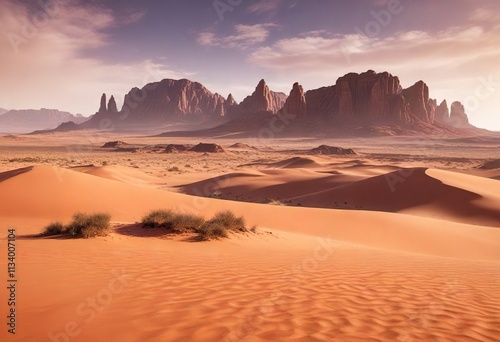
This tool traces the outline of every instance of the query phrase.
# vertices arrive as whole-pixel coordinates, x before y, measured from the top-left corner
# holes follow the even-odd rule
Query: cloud
[[[244,49],[265,42],[269,36],[271,29],[280,27],[278,25],[271,23],[267,23],[263,24],[247,25],[240,24],[234,26],[235,34],[218,38],[213,32],[208,31],[199,33],[197,40],[197,43],[204,46],[217,46],[225,48],[233,48]]]
[[[248,12],[253,13],[262,14],[266,13],[275,14],[279,8],[282,2],[281,0],[259,0],[261,1],[258,1],[254,4],[250,5],[247,9]]]
[[[129,91],[132,86],[139,86],[164,78],[181,78],[191,75],[180,71],[176,72],[163,64],[148,60],[126,63],[113,63],[90,57],[95,49],[112,43],[110,35],[114,29],[125,23],[129,24],[141,19],[144,13],[135,11],[115,12],[83,1],[63,0],[47,2],[51,6],[30,8],[13,1],[1,1],[0,6],[0,32],[6,33],[0,37],[0,73],[2,80],[0,84],[0,106],[13,109],[18,108],[49,107],[70,110],[74,108],[82,108],[82,114],[86,115],[95,113],[98,98],[102,92],[113,93],[119,97]]]

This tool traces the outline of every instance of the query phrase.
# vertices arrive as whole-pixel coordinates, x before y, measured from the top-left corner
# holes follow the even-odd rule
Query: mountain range
[[[28,133],[38,129],[53,129],[65,122],[71,121],[77,124],[82,123],[89,118],[87,118],[79,114],[74,115],[68,112],[61,111],[54,109],[49,109],[44,108],[37,110],[30,109],[24,110],[6,110],[2,114],[2,110],[0,110],[0,133]]]
[[[442,134],[456,135],[481,131],[469,123],[462,103],[454,101],[449,107],[446,100],[438,105],[436,100],[431,98],[429,88],[424,81],[420,81],[407,88],[403,88],[398,77],[386,72],[378,73],[370,70],[363,73],[350,73],[338,78],[335,84],[304,92],[303,87],[298,83],[293,84],[289,95],[270,90],[265,81],[261,79],[252,94],[238,104],[230,93],[227,97],[211,92],[200,83],[184,79],[179,80],[165,79],[159,82],[150,83],[141,88],[133,88],[125,96],[122,108],[118,109],[113,95],[107,100],[106,93],[101,96],[99,109],[89,120],[82,123],[67,122],[51,131],[63,131],[85,129],[116,130],[133,130],[187,136],[236,134],[240,136],[270,133],[274,136],[289,135],[321,135],[326,136],[355,135]]]

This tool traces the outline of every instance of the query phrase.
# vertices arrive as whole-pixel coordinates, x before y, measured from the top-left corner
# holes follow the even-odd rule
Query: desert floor
[[[486,161],[499,158],[500,138],[428,139],[399,137],[331,140],[309,139],[254,140],[161,138],[83,132],[71,134],[0,136],[0,182],[1,272],[0,311],[2,318],[1,341],[407,341],[500,341],[500,166],[480,168]],[[188,236],[167,236],[141,227],[140,220],[149,210],[167,208],[209,216],[225,208],[245,217],[248,226],[257,226],[256,231],[210,242],[191,242]],[[52,221],[69,222],[74,212],[109,212],[112,216],[112,233],[106,237],[91,239],[72,239],[36,236]],[[16,228],[17,316],[16,335],[7,334],[7,229]],[[220,144],[227,152],[215,154],[188,152],[168,154],[147,147],[163,144],[196,144],[201,141]],[[309,155],[308,150],[322,144],[352,148],[358,153],[354,156]],[[137,152],[116,151],[100,147],[113,139],[144,147]]]

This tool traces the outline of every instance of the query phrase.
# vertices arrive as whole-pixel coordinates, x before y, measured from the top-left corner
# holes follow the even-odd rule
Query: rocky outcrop
[[[440,105],[436,107],[435,114],[435,119],[437,122],[444,123],[448,123],[450,114],[448,106],[446,100],[443,100]]]
[[[226,100],[225,106],[226,105],[228,107],[237,105],[237,103],[234,98],[232,94],[229,94]]]
[[[257,86],[255,90],[252,95],[248,96],[239,104],[238,109],[238,114],[249,114],[263,112],[269,112],[273,114],[277,113],[284,105],[287,97],[284,93],[279,93],[271,91],[263,79],[262,79]]]
[[[375,121],[384,122],[410,122],[410,117],[407,112],[405,99],[402,93],[402,88],[398,78],[386,72],[380,74],[370,70],[361,74],[351,73],[339,78],[334,86],[321,88],[306,92],[307,113],[314,118],[327,118],[339,121],[350,122],[354,121],[369,122]]]
[[[124,103],[122,110],[125,120],[132,122],[160,122],[164,123],[185,122],[198,122],[221,117],[225,115],[225,99],[218,94],[213,94],[201,84],[184,79],[179,80],[165,79],[159,82],[151,83],[140,89],[134,88],[125,96]]]
[[[202,153],[221,153],[225,152],[223,148],[220,146],[216,144],[210,143],[199,143],[199,144],[195,146],[188,150],[190,151]]]
[[[356,155],[356,153],[351,149],[346,149],[338,147],[323,145],[319,146],[319,147],[311,149],[310,152],[311,154],[330,155]]]
[[[426,123],[433,123],[434,121],[435,112],[436,104],[435,100],[429,100],[429,88],[423,81],[419,81],[410,87],[402,90],[402,94],[405,100],[407,107],[407,113],[410,118],[419,120]]]
[[[101,148],[115,148],[122,147],[128,144],[124,143],[126,142],[120,141],[108,141],[110,142],[106,142]]]
[[[110,113],[118,113],[118,111],[115,99],[113,95],[112,95],[109,100],[107,110]]]
[[[106,95],[104,92],[101,97],[100,104],[100,106],[98,112],[101,113],[107,112],[106,99]]]
[[[280,112],[286,115],[292,116],[298,119],[307,118],[307,107],[306,100],[302,86],[298,83],[294,83],[291,91],[283,107]]]
[[[449,120],[447,124],[453,127],[463,129],[467,129],[473,127],[469,122],[467,114],[465,112],[464,106],[459,102],[453,102],[451,106],[450,116]]]
[[[386,72],[378,73],[370,70],[362,74],[351,73],[339,78],[334,86],[308,91],[306,95],[306,106],[308,115],[313,118],[332,119],[337,122],[348,123],[356,122],[367,124],[408,124],[419,122],[430,124],[434,122],[436,106],[436,101],[429,98],[429,88],[422,80],[407,89],[403,89],[400,84],[399,78]]]

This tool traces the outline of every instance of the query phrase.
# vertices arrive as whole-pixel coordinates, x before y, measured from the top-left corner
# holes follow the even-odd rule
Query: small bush
[[[111,215],[104,213],[90,214],[78,213],[73,216],[73,220],[70,223],[67,228],[68,234],[73,237],[92,238],[90,237],[104,236],[108,235],[110,227],[110,223]]]
[[[152,228],[164,227],[168,228],[168,224],[172,221],[175,214],[170,210],[154,210],[147,215],[142,219],[142,223],[143,227]]]
[[[59,221],[55,222],[53,222],[46,226],[44,231],[42,234],[42,235],[47,236],[51,236],[58,235],[62,234],[66,232],[66,230],[63,224]]]
[[[198,234],[200,240],[206,241],[214,239],[224,238],[228,238],[227,229],[217,223],[209,221],[199,229]]]
[[[197,215],[191,214],[176,214],[173,219],[170,225],[170,227],[166,227],[172,230],[172,232],[178,234],[178,233],[193,232],[198,232],[200,228],[204,225],[205,221],[203,217]]]
[[[238,217],[230,211],[225,211],[217,213],[211,220],[205,221],[203,217],[193,214],[180,214],[170,210],[155,210],[146,215],[142,220],[142,226],[149,228],[166,228],[167,232],[172,234],[193,233],[198,233],[200,240],[208,240],[228,237],[228,231],[239,232],[247,232],[245,225],[245,221],[243,217]]]
[[[142,223],[143,227],[153,228],[164,227],[172,233],[177,234],[189,232],[197,232],[202,227],[205,222],[205,220],[200,216],[192,214],[182,214],[176,213],[170,210],[155,210],[143,218]]]
[[[233,212],[229,211],[223,211],[216,214],[208,223],[211,223],[219,225],[229,231],[243,232],[247,231],[245,225],[245,221],[243,217],[237,217]]]

